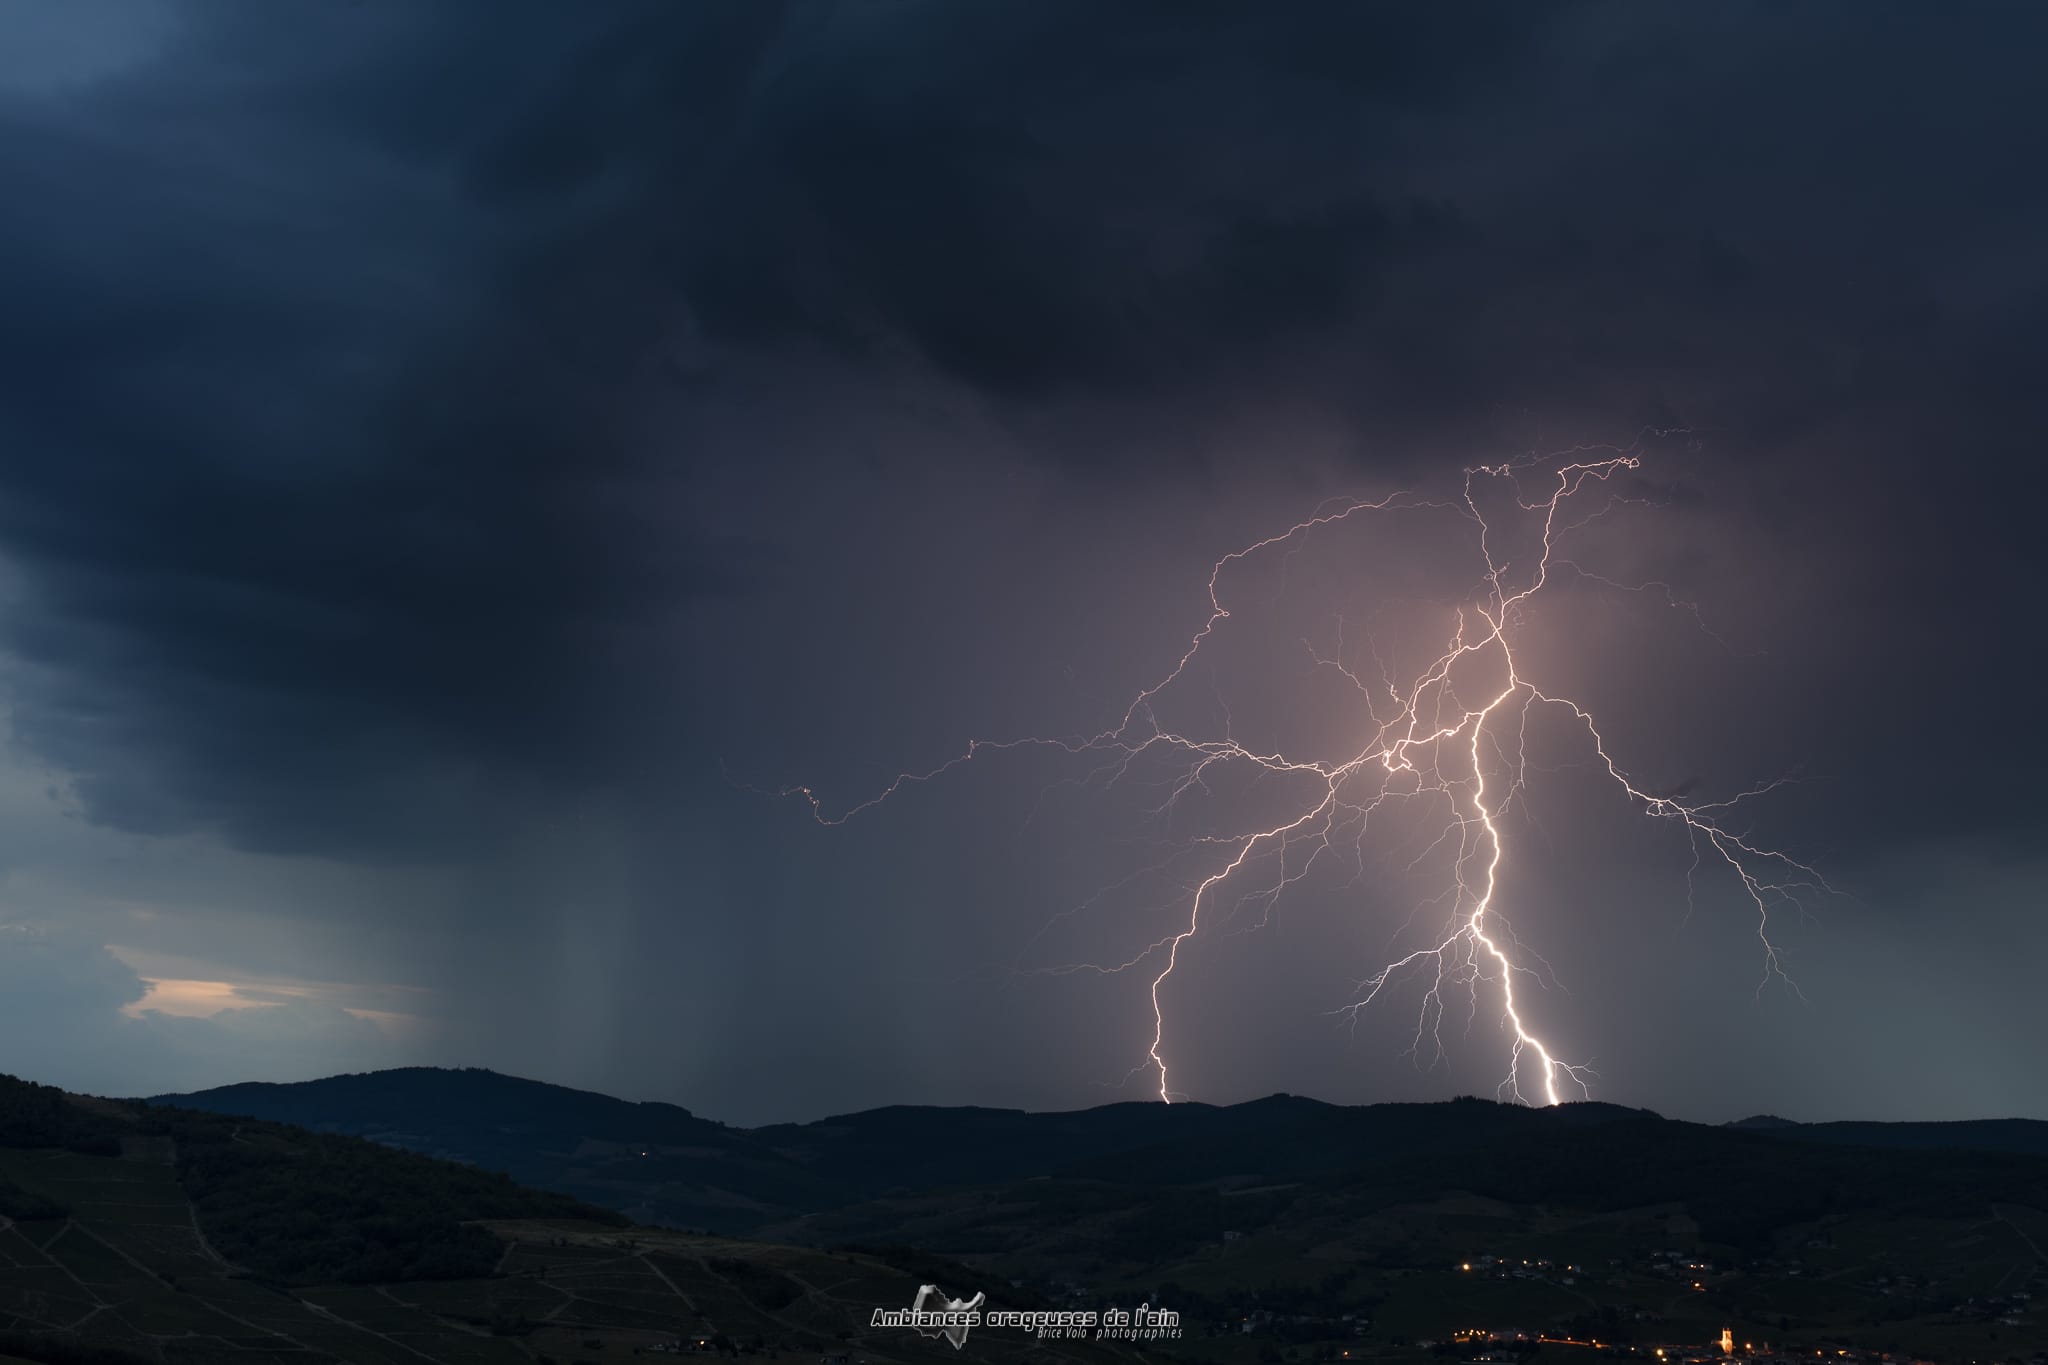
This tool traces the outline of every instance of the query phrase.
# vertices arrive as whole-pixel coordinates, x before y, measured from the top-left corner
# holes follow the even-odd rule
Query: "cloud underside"
[[[10,388],[0,539],[20,578],[8,621],[19,735],[70,773],[95,819],[142,832],[211,828],[263,850],[419,855],[488,837],[490,792],[508,777],[587,788],[615,782],[650,741],[687,748],[712,722],[678,718],[676,614],[707,595],[773,591],[789,555],[773,525],[714,532],[693,511],[745,471],[801,459],[728,425],[664,439],[647,421],[772,373],[796,400],[823,364],[909,391],[965,390],[1021,424],[1027,456],[1096,476],[1152,471],[1173,443],[1091,439],[1089,412],[1131,409],[1171,431],[1195,412],[1323,409],[1352,432],[1357,456],[1405,477],[1515,441],[1697,421],[1735,447],[1871,442],[1811,458],[1899,478],[1919,456],[1879,430],[1994,432],[2040,341],[2040,312],[1989,286],[2003,264],[2032,301],[2043,281],[2011,225],[2040,207],[2036,181],[2002,172],[2041,137],[2003,71],[2041,16],[2004,9],[1939,24],[1841,27],[1826,8],[1653,15],[1622,5],[1296,9],[1285,23],[1170,6],[889,7],[513,7],[480,44],[469,21],[385,3],[300,18],[198,5],[155,57],[69,101],[23,93],[1,104],[0,160],[21,204],[0,242],[17,284],[0,345]],[[1908,108],[1888,93],[1907,84],[1946,95]]]

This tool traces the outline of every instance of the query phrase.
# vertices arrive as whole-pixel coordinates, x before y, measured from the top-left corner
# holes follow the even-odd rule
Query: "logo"
[[[1032,1310],[984,1309],[985,1294],[979,1291],[968,1301],[947,1297],[933,1284],[923,1284],[909,1309],[873,1309],[869,1327],[910,1328],[926,1336],[943,1338],[960,1350],[973,1327],[1012,1328],[1030,1332],[1037,1340],[1149,1340],[1181,1337],[1178,1313],[1141,1304],[1136,1310]]]
[[[920,1287],[910,1310],[874,1310],[870,1326],[907,1326],[928,1337],[943,1337],[957,1350],[963,1347],[969,1330],[980,1321],[980,1308],[985,1298],[984,1292],[977,1292],[970,1301],[945,1297],[932,1283]]]

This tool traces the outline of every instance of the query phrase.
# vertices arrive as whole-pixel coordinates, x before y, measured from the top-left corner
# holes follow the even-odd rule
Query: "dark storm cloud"
[[[1452,412],[1511,413],[1576,414],[1586,407],[1675,425],[1700,408],[1749,428],[1799,426],[1834,408],[1886,396],[1904,375],[1952,381],[1969,360],[1944,344],[1937,291],[1967,253],[2039,213],[2042,186],[2012,171],[2045,151],[2023,58],[2047,20],[2003,6],[1874,21],[1855,7],[1739,5],[1702,10],[1562,4],[1522,7],[1292,6],[1284,23],[1232,6],[1192,16],[1181,6],[905,7],[840,13],[784,59],[736,139],[689,267],[690,294],[708,330],[740,341],[801,334],[856,351],[907,341],[940,372],[1014,399],[1141,391],[1179,399],[1215,386],[1349,388],[1355,416],[1384,435],[1442,434]]]
[[[574,152],[535,146],[523,173],[557,180],[530,218],[503,204],[508,119],[536,116],[563,60],[633,35],[558,21],[559,9],[529,6],[497,37],[394,6],[298,11],[198,5],[184,34],[142,75],[70,105],[23,100],[1,110],[0,164],[15,206],[0,227],[9,294],[0,339],[8,396],[0,533],[25,582],[9,623],[18,732],[68,770],[94,817],[147,833],[216,825],[251,847],[329,852],[415,851],[457,834],[505,774],[590,783],[635,731],[614,722],[667,669],[658,628],[693,595],[741,590],[765,568],[745,538],[681,540],[665,524],[678,502],[673,473],[633,458],[618,429],[617,372],[647,346],[643,323],[620,299],[580,287],[604,208],[576,197]],[[749,38],[705,11],[682,45],[697,64],[747,65]],[[720,98],[695,86],[668,114]]]
[[[1790,752],[1837,791],[1808,832],[1836,855],[1860,854],[1897,815],[1898,789],[1871,770],[1875,737],[1931,716],[1973,722],[1985,709],[1983,678],[2024,676],[2040,653],[2029,636],[1992,623],[2024,612],[2040,560],[2037,375],[2048,360],[2048,269],[2039,244],[2048,184],[2019,170],[2048,158],[2029,62],[2048,32],[2043,11],[1990,4],[1932,13],[1764,4],[1705,7],[1303,7],[1278,24],[1247,11],[1118,6],[852,11],[787,50],[735,141],[684,268],[700,327],[738,346],[823,345],[888,375],[906,350],[1038,436],[1041,456],[1081,471],[1148,474],[1170,442],[1119,441],[1118,408],[1172,431],[1226,412],[1306,405],[1336,414],[1375,469],[1425,480],[1469,459],[1649,426],[1702,428],[1703,472],[1725,469],[1753,500],[1695,510],[1695,533],[1732,541],[1743,522],[1794,548],[1776,571],[1854,577],[1814,620],[1784,618],[1777,597],[1724,603],[1784,662],[1756,723],[1728,741],[1767,769]],[[2027,837],[2040,812],[2027,776],[2048,754],[2025,732],[1995,761],[1967,754],[1923,832]]]
[[[92,816],[143,833],[215,826],[255,849],[414,852],[463,835],[502,776],[597,784],[670,723],[677,669],[659,629],[691,595],[739,589],[770,567],[743,530],[720,540],[676,530],[698,453],[635,446],[624,430],[636,395],[698,318],[710,337],[745,342],[808,332],[842,346],[908,341],[943,371],[1010,396],[1149,383],[1351,322],[1380,260],[1444,230],[1427,208],[1357,199],[1280,205],[1224,180],[1191,206],[1128,196],[1106,233],[1084,200],[1121,177],[1120,158],[1169,147],[1185,115],[1183,60],[1232,83],[1249,111],[1296,75],[1426,105],[1501,62],[1527,21],[1470,42],[1449,19],[1358,19],[1333,7],[1292,33],[1221,15],[1212,31],[1185,31],[1169,8],[1046,7],[975,16],[938,6],[784,10],[754,5],[617,7],[576,16],[554,5],[428,12],[389,4],[285,12],[194,4],[154,63],[82,97],[12,101],[0,154],[19,209],[3,227],[10,296],[0,348],[10,394],[2,534],[25,579],[9,623],[19,734],[73,775]],[[1322,71],[1324,44],[1342,39],[1374,54],[1364,71]],[[1198,215],[1184,241],[1161,240],[1176,209]]]
[[[1999,7],[1876,21],[1853,7],[1298,6],[1280,23],[1238,6],[718,6],[277,9],[198,4],[154,66],[71,105],[19,100],[0,151],[11,187],[4,537],[28,579],[10,626],[22,734],[72,771],[95,816],[141,831],[219,824],[255,847],[344,849],[445,835],[499,775],[598,784],[674,722],[678,667],[659,626],[684,602],[773,572],[766,549],[677,528],[707,465],[774,457],[769,449],[675,450],[629,430],[646,390],[693,374],[692,342],[772,353],[809,344],[899,384],[905,355],[1004,402],[1019,423],[1046,399],[1199,411],[1292,398],[1339,411],[1380,465],[1395,442],[1465,458],[1489,441],[1601,424],[1710,422],[1739,450],[1812,439],[1824,489],[1857,472],[1897,484],[1944,432],[1994,452],[2028,435],[2010,416],[2041,351],[2041,264],[2022,227],[2039,215],[2042,129],[2023,101],[2038,12]],[[1996,576],[2018,523],[1916,541],[1919,563],[1884,588],[1923,607]],[[1046,457],[1087,466],[1150,458],[1055,438]]]
[[[1187,388],[1249,361],[1262,367],[1369,314],[1388,277],[1459,239],[1453,211],[1380,182],[1388,128],[1398,117],[1434,114],[1502,75],[1560,5],[1515,8],[1303,5],[1278,25],[1240,7],[1049,5],[973,10],[928,6],[843,11],[785,63],[720,183],[720,207],[690,268],[691,296],[708,330],[742,342],[800,333],[858,353],[906,341],[942,373],[1008,398]]]
[[[842,838],[719,783],[716,759],[763,780],[894,770],[972,734],[1100,723],[1184,644],[1209,561],[1340,489],[1441,488],[1463,463],[1683,425],[1633,489],[1664,506],[1594,545],[1675,583],[1734,644],[1725,668],[1631,641],[1571,652],[1657,785],[1711,792],[1791,766],[1818,775],[1792,833],[1831,868],[1893,855],[1898,895],[1869,909],[1910,959],[1947,886],[2028,895],[2043,742],[2027,725],[1933,755],[1927,739],[1969,731],[2036,673],[2038,375],[2048,358],[2047,121],[2033,94],[2048,11],[2015,5],[1485,5],[384,3],[177,5],[153,55],[72,42],[62,81],[25,81],[0,52],[0,524],[13,728],[72,779],[91,819],[132,832],[218,831],[241,849],[454,861],[494,929],[415,948],[404,973],[474,991],[450,1010],[497,1062],[640,1088],[688,1073],[713,1111],[795,1117],[887,1099],[1088,1100],[1080,1058],[1130,1031],[1138,998],[1063,977],[1051,1035],[976,974],[1086,878],[1010,837],[1034,812],[984,766],[939,811]],[[1260,1036],[1217,1046],[1217,1093],[1273,1073]],[[1632,912],[1591,853],[1568,868],[1615,922]],[[1315,1018],[1299,1069],[1307,1088],[1344,1060]],[[688,1052],[738,1010],[758,1036]],[[405,919],[469,922],[422,891]],[[1645,1028],[1638,1076],[1657,1069],[1670,1035]],[[1595,950],[1578,979],[1618,976]]]

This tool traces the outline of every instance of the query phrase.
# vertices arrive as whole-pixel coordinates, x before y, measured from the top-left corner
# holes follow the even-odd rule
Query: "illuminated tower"
[[[1734,1348],[1732,1329],[1724,1328],[1719,1341],[1724,1355],[1732,1356]]]

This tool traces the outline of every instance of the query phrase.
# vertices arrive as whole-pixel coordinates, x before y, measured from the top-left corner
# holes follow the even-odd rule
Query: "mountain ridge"
[[[704,1356],[813,1359],[857,1348],[874,1365],[938,1365],[952,1349],[911,1332],[868,1331],[875,1306],[910,1303],[923,1275],[960,1287],[975,1276],[966,1266],[895,1249],[819,1251],[640,1227],[615,1211],[519,1186],[503,1176],[350,1137],[247,1117],[86,1096],[0,1074],[0,1365],[514,1365],[548,1365],[690,1349]],[[1050,1354],[1026,1337],[978,1342],[983,1358],[1011,1365],[1113,1365],[1125,1356],[1086,1342],[1061,1343]],[[1013,1304],[1038,1306],[1013,1287]]]
[[[1378,1166],[1468,1149],[1489,1150],[1634,1124],[1646,1141],[1690,1145],[1754,1142],[1882,1151],[1960,1151],[2048,1158],[2048,1122],[2011,1118],[1934,1124],[1848,1121],[1806,1125],[1762,1115],[1724,1125],[1695,1124],[1600,1100],[1537,1109],[1476,1098],[1350,1106],[1281,1093],[1230,1105],[1125,1101],[1077,1110],[1043,1111],[975,1106],[891,1105],[808,1121],[737,1128],[660,1101],[637,1102],[476,1068],[413,1067],[287,1083],[250,1083],[153,1098],[151,1102],[297,1124],[504,1171],[518,1181],[626,1212],[639,1220],[744,1235],[909,1192],[1001,1186],[1032,1179],[1098,1180],[1147,1188],[1202,1183],[1235,1188],[1278,1180],[1341,1181]]]

